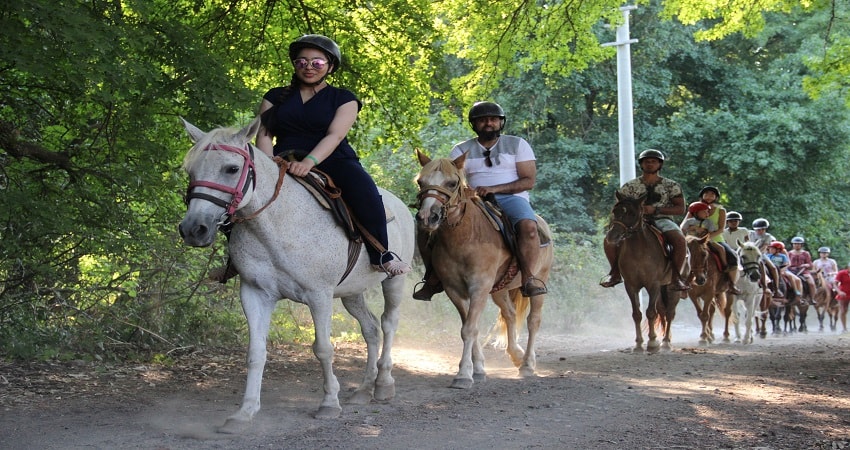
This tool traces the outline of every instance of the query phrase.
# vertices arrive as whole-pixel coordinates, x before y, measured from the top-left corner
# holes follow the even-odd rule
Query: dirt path
[[[464,391],[447,388],[456,371],[459,346],[457,335],[450,335],[440,350],[426,349],[416,343],[401,341],[395,351],[397,398],[388,403],[363,406],[345,405],[340,419],[321,422],[311,417],[320,399],[321,381],[317,363],[304,347],[272,350],[264,382],[263,407],[246,436],[217,435],[214,428],[238,408],[244,381],[243,354],[196,353],[179,358],[174,366],[110,366],[0,363],[0,448],[31,449],[62,448],[228,449],[261,448],[487,448],[650,449],[678,448],[841,449],[850,447],[850,334],[812,333],[760,338],[753,345],[727,344],[699,347],[694,339],[683,339],[673,352],[651,355],[628,352],[633,336],[622,335],[603,343],[597,338],[544,334],[538,351],[539,377],[520,380],[504,353],[487,349],[488,380]],[[361,353],[358,345],[340,347],[335,363],[345,398],[360,380]],[[679,335],[697,336],[695,330],[679,331]]]

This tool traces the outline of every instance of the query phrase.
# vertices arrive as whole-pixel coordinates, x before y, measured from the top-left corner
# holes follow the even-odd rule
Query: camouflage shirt
[[[683,192],[678,182],[662,177],[655,185],[647,185],[638,177],[625,183],[618,191],[623,195],[632,198],[638,198],[644,195],[648,195],[644,204],[653,206],[660,208],[675,206],[672,200],[678,197],[684,198]],[[672,216],[659,214],[652,217],[656,219],[663,218],[674,220]]]

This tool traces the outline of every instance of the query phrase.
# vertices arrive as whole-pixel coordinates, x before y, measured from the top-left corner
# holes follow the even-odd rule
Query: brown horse
[[[726,291],[728,287],[728,282],[715,259],[708,245],[708,237],[686,236],[686,241],[689,252],[689,259],[691,271],[688,279],[691,283],[691,289],[687,292],[696,310],[702,326],[699,344],[708,344],[715,340],[713,329],[713,319],[715,314],[719,309],[725,316],[728,308],[730,314],[732,309],[727,307]],[[728,341],[729,337],[728,330],[728,314],[727,323],[724,339]]]
[[[417,156],[422,167],[417,177],[419,210],[416,216],[418,232],[427,235],[433,269],[460,315],[463,349],[458,372],[452,383],[451,388],[470,388],[474,382],[486,380],[483,353],[480,346],[478,323],[489,293],[501,312],[502,335],[507,343],[506,350],[522,376],[532,376],[536,368],[535,341],[540,325],[545,295],[534,296],[527,302],[520,292],[520,278],[517,273],[517,261],[502,236],[479,206],[481,200],[467,184],[463,170],[466,154],[453,161],[447,158],[432,160],[417,150]],[[541,248],[537,266],[531,270],[539,280],[547,281],[554,258],[553,245]],[[517,344],[517,322],[529,307],[526,327],[529,332],[525,351]],[[547,223],[538,217],[538,228],[547,236],[551,236]]]
[[[647,223],[643,214],[643,207],[646,196],[633,199],[616,193],[617,201],[612,210],[611,224],[605,240],[618,245],[618,264],[631,305],[636,337],[634,350],[638,352],[643,351],[642,315],[640,309],[639,291],[645,289],[649,297],[646,313],[648,334],[647,352],[655,352],[662,348],[667,350],[671,349],[671,327],[680,297],[680,292],[668,289],[667,284],[671,278],[672,264],[666,255],[661,239]],[[663,334],[663,341],[659,343],[656,336],[659,331]]]
[[[820,327],[820,331],[824,331],[824,320],[827,315],[829,318],[829,322],[830,330],[834,332],[837,328],[838,312],[838,304],[834,297],[832,287],[827,281],[821,269],[817,269],[814,274],[816,285],[816,292],[814,296],[815,306]]]

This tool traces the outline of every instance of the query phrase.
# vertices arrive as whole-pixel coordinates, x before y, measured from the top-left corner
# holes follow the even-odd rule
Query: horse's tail
[[[514,316],[516,333],[519,334],[521,328],[519,325],[526,319],[530,306],[530,299],[522,295],[520,289],[512,289],[509,294],[512,298],[508,299],[513,303],[515,314]],[[490,333],[495,335],[492,342],[493,348],[506,349],[508,339],[507,335],[508,329],[507,324],[500,313]]]

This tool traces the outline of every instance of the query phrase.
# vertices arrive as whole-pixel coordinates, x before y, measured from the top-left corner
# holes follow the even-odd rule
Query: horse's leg
[[[639,289],[632,289],[627,284],[626,289],[632,308],[632,316],[635,328],[635,335],[636,335],[634,351],[639,352],[643,352],[643,340],[641,324],[642,320],[642,313],[640,309],[639,293]]]
[[[384,298],[384,311],[381,317],[381,326],[383,333],[383,345],[378,363],[378,373],[375,386],[374,399],[381,401],[386,401],[395,397],[395,385],[392,373],[393,367],[392,350],[398,326],[400,310],[400,306],[404,298],[405,281],[404,277],[392,277],[382,282],[382,290]]]
[[[366,304],[363,293],[354,295],[341,298],[343,306],[359,323],[361,332],[367,347],[367,359],[365,367],[363,382],[354,392],[352,396],[348,401],[353,404],[364,405],[370,403],[372,399],[378,371],[377,367],[378,353],[380,334],[378,328],[377,319],[369,310]]]
[[[527,319],[527,328],[528,336],[523,364],[519,368],[520,375],[524,377],[533,376],[536,370],[536,339],[542,320],[542,310],[544,303],[545,296],[535,296],[530,299],[530,310]]]
[[[506,352],[509,356],[516,367],[520,367],[523,362],[524,355],[523,351],[517,342],[517,309],[513,301],[515,293],[520,291],[516,289],[510,291],[506,289],[492,294],[491,297],[493,301],[499,308],[503,326],[502,333],[506,343]]]
[[[649,300],[646,312],[646,316],[649,327],[648,332],[647,351],[654,354],[660,347],[660,343],[657,338],[657,324],[659,319],[658,308],[658,303],[660,300],[661,294],[660,292],[662,287],[655,283],[652,287],[647,289],[649,296]]]
[[[718,306],[720,310],[723,313],[725,321],[724,327],[723,342],[730,343],[730,333],[729,329],[732,311],[732,302],[736,300],[734,294],[731,298],[727,297],[725,292],[720,293],[720,298],[719,302],[722,303]]]
[[[809,303],[801,303],[799,307],[799,332],[808,332],[806,321],[809,308]]]
[[[247,374],[246,385],[240,409],[228,418],[225,423],[218,431],[224,433],[239,433],[248,425],[255,414],[260,410],[261,404],[260,400],[262,379],[267,355],[266,343],[272,314],[275,307],[276,301],[260,294],[258,289],[253,288],[243,281],[240,290],[241,302],[248,326],[249,334],[249,340],[247,360]]]
[[[679,292],[672,292],[664,286],[661,290],[662,299],[665,305],[665,333],[662,344],[662,349],[667,350],[672,350],[672,323],[676,314],[676,310],[679,300]]]
[[[744,298],[744,294],[732,297],[729,301],[731,304],[731,310],[730,319],[734,328],[735,338],[735,343],[739,343],[742,342],[742,338],[740,330],[741,326],[741,308],[745,306],[746,299]]]
[[[458,389],[466,389],[472,387],[475,378],[481,381],[487,378],[483,367],[483,356],[478,339],[478,320],[489,295],[485,289],[473,289],[473,293],[468,302],[464,300],[456,302],[453,297],[459,297],[447,288],[447,292],[461,315],[462,322],[461,333],[463,348],[458,371],[450,387]]]
[[[321,298],[318,301],[314,300],[307,303],[309,307],[314,324],[315,338],[312,348],[315,355],[320,362],[324,381],[323,386],[324,396],[315,417],[321,419],[338,418],[342,410],[339,402],[338,395],[340,388],[339,382],[333,372],[333,363],[334,349],[330,340],[332,311],[332,294],[328,293],[327,297]]]

